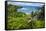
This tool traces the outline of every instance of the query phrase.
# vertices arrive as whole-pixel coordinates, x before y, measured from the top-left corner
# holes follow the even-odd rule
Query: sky
[[[37,3],[30,3],[18,2],[8,2],[8,4],[16,5],[21,6],[24,8],[17,9],[20,13],[20,11],[25,13],[27,14],[29,14],[33,11],[36,11],[37,9],[35,8],[40,7],[41,7],[45,4]]]
[[[22,6],[34,6],[41,7],[45,4],[37,3],[30,3],[18,2],[8,2],[8,4],[10,4]]]
[[[9,1],[29,1],[40,2],[44,2],[46,0],[6,0]]]

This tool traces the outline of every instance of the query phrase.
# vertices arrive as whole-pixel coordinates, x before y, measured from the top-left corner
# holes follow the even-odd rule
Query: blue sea
[[[27,14],[31,14],[32,11],[36,11],[42,7],[30,6],[22,6],[24,7],[18,9],[17,8],[18,12],[23,12]]]

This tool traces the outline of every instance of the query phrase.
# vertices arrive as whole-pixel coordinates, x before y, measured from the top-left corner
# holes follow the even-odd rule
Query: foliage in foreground
[[[8,8],[7,9],[8,9],[8,18],[7,19],[9,20],[7,21],[7,29],[30,29],[30,28],[32,29],[32,28],[44,28],[46,26],[44,25],[45,22],[44,22],[44,18],[41,17],[44,13],[42,13],[42,11],[45,11],[42,9],[42,11],[40,13],[42,13],[42,14],[38,14],[38,16],[37,16],[37,20],[36,19],[34,20],[35,16],[37,15],[35,12],[34,14],[32,13],[31,15],[26,15],[25,13],[22,12],[17,12],[17,10],[18,8],[23,8],[18,6],[14,6],[14,5],[8,5]],[[29,19],[31,20],[28,24]],[[41,18],[39,19],[39,17]],[[31,17],[31,18],[28,17]],[[43,16],[44,17],[44,16]],[[31,19],[32,18],[32,19]],[[42,20],[43,19],[43,20]]]

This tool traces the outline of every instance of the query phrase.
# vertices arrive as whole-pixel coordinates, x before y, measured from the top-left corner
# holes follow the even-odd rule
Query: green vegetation
[[[32,13],[27,15],[28,14],[26,14],[22,12],[17,12],[18,7],[19,8],[23,8],[20,6],[18,6],[9,4],[8,6],[7,4],[8,14],[7,18],[8,16],[7,20],[8,18],[7,24],[7,28],[5,29],[30,29],[37,28],[35,29],[40,28],[44,28],[45,27],[44,22],[45,24],[44,17],[44,6],[38,10],[42,9],[41,10],[40,12],[38,11],[37,10],[34,14],[33,10]],[[30,20],[32,21],[29,21]]]

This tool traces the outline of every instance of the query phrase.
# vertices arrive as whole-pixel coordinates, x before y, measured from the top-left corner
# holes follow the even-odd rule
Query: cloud
[[[34,6],[41,7],[45,4],[37,3],[30,3],[18,2],[8,2],[8,4],[16,5],[21,6]]]

